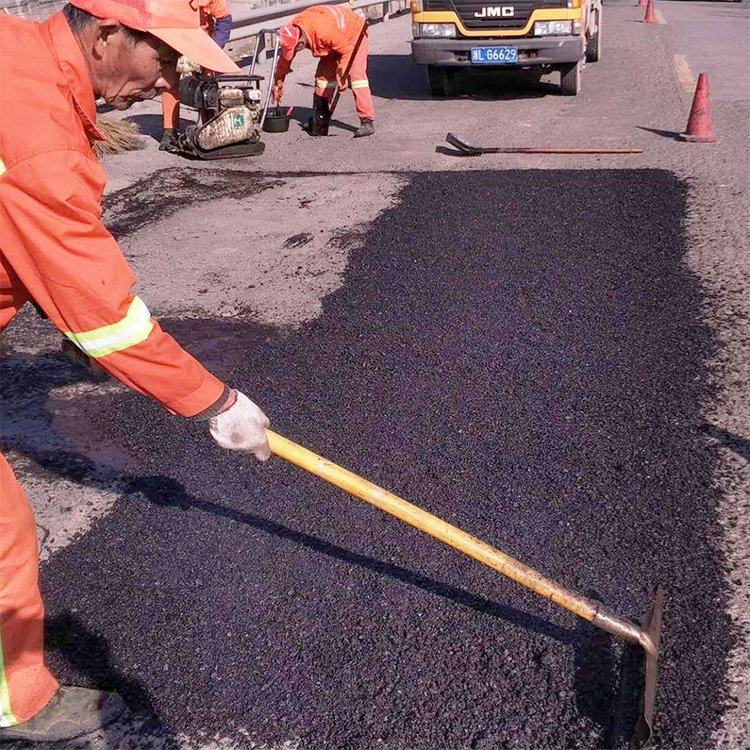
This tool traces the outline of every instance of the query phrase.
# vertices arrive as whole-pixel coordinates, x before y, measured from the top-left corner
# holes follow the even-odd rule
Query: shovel
[[[460,156],[480,156],[484,154],[568,154],[572,155],[595,154],[638,154],[643,153],[643,148],[573,147],[480,147],[470,143],[463,138],[453,133],[448,133],[445,140],[457,149]]]
[[[272,453],[319,477],[482,563],[581,618],[627,642],[641,647],[645,657],[645,681],[641,703],[641,712],[634,731],[631,748],[641,748],[650,740],[653,728],[657,685],[658,656],[665,594],[661,587],[656,588],[652,605],[640,627],[608,610],[599,602],[585,597],[556,583],[519,561],[473,536],[282,436],[271,430],[266,431]]]

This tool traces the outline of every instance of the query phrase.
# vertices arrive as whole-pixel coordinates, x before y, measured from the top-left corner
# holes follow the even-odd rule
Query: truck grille
[[[532,11],[537,8],[567,8],[567,0],[508,0],[499,2],[475,0],[424,0],[423,6],[425,11],[441,11],[452,10],[457,13],[465,27],[470,30],[510,30],[523,28],[528,21]],[[493,15],[495,13],[502,14],[501,8],[507,9],[512,8],[513,15]],[[482,18],[478,18],[475,14],[482,14],[484,9],[485,14],[494,13]]]

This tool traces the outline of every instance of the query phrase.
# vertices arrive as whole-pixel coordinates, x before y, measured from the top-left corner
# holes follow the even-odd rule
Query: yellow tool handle
[[[266,430],[267,436],[272,453],[296,465],[456,549],[584,619],[591,622],[596,617],[598,604],[557,584],[540,573],[456,527],[303,447],[271,430]]]

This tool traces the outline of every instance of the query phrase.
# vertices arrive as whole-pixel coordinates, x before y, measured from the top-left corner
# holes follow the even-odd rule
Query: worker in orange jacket
[[[374,125],[375,113],[367,72],[369,48],[364,19],[346,6],[332,5],[310,6],[294,17],[290,23],[278,30],[280,53],[272,94],[273,99],[278,103],[282,101],[285,77],[291,70],[291,63],[298,51],[308,48],[314,57],[320,58],[316,73],[313,103],[313,120],[325,120],[326,130],[331,102],[337,89],[344,91],[350,84],[354,96],[356,109],[360,119],[360,125],[354,134],[355,138],[372,135],[375,131]]]
[[[173,76],[178,55],[183,53],[210,70],[232,72],[238,68],[200,28],[198,13],[187,0],[74,0],[41,24],[0,14],[0,47],[4,53],[0,73],[0,227],[0,328],[5,328],[27,301],[33,301],[85,357],[137,392],[153,398],[174,414],[205,421],[209,434],[221,447],[251,452],[261,461],[271,456],[265,431],[269,420],[248,397],[224,384],[177,344],[152,317],[144,301],[131,290],[136,280],[117,244],[101,222],[101,199],[106,179],[91,145],[102,138],[95,127],[97,96],[118,110],[163,91]],[[31,508],[7,461],[0,455],[0,740],[56,741],[81,736],[109,722],[124,709],[116,694],[60,685],[45,665],[43,651],[44,610],[39,591],[36,530]]]
[[[224,0],[198,0],[201,28],[223,49],[229,40],[233,22],[228,3]],[[162,95],[163,134],[159,145],[160,150],[171,151],[178,151],[178,136],[180,111],[179,92],[176,87],[165,90]]]

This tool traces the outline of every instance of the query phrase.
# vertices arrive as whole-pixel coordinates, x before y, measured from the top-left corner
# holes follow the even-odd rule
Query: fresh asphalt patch
[[[710,363],[717,345],[701,316],[707,301],[685,262],[685,185],[664,171],[600,171],[439,172],[412,176],[398,203],[373,222],[349,264],[343,286],[324,300],[323,316],[294,330],[260,329],[247,320],[163,320],[166,328],[267,410],[274,428],[625,615],[644,612],[652,584],[668,588],[656,747],[672,750],[704,750],[719,717],[731,630],[725,607],[713,473],[716,459],[701,433],[703,409],[712,397]],[[245,745],[296,740],[304,750],[499,750],[621,747],[626,741],[634,709],[629,649],[471,560],[278,459],[264,466],[213,447],[204,424],[175,419],[147,401],[125,393],[90,400],[91,428],[114,436],[141,466],[111,514],[42,567],[49,621],[49,663],[62,680],[117,686],[135,711],[145,711],[175,735],[239,737]],[[45,468],[66,474],[66,461]],[[128,221],[112,216],[122,233]],[[211,210],[202,193],[199,210]]]

